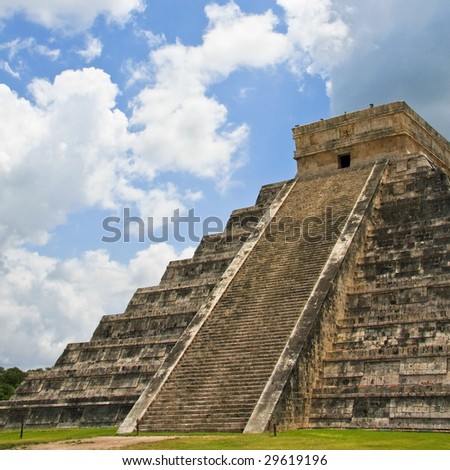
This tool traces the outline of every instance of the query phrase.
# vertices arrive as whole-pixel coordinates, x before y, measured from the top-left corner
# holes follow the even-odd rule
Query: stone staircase
[[[344,317],[340,320],[332,348],[327,353],[320,378],[315,387],[309,419],[309,427],[348,427],[430,429],[448,429],[450,398],[450,181],[443,171],[433,167],[426,158],[417,155],[392,162],[381,188],[354,277],[353,288],[348,292]]]
[[[241,267],[154,400],[139,421],[140,431],[237,431],[242,432],[265,386],[336,241],[333,231],[337,222],[343,222],[352,209],[374,164],[344,170],[332,171],[298,179],[278,212]]]
[[[224,232],[203,237],[192,259],[174,261],[169,264],[158,286],[137,289],[123,315],[104,315],[89,342],[69,344],[54,366],[49,370],[30,373],[10,402],[0,402],[0,427],[15,427],[24,419],[27,426],[106,426],[117,425],[123,420],[191,321],[254,228],[254,222],[262,217],[284,184],[280,182],[262,187],[254,206],[236,210],[231,215]],[[246,222],[242,227],[243,218]]]

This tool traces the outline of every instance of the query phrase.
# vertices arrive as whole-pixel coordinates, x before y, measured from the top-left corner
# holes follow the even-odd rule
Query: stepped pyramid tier
[[[11,400],[0,405],[0,426],[12,427],[24,420],[27,426],[68,426],[117,425],[121,434],[135,431],[137,424],[144,431],[207,431],[262,432],[275,422],[279,428],[326,427],[383,428],[450,430],[450,143],[403,102],[396,102],[293,128],[298,170],[295,179],[262,187],[255,205],[232,212],[224,233],[203,238],[192,259],[170,262],[158,286],[137,289],[124,314],[104,316],[89,342],[69,345],[51,370],[30,375]]]

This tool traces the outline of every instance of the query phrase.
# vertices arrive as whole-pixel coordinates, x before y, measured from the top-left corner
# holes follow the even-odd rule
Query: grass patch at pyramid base
[[[139,436],[154,435],[165,435],[174,436],[174,439],[134,444],[125,437],[122,449],[135,450],[450,450],[450,433],[428,432],[363,430],[356,429],[305,429],[293,431],[279,432],[276,437],[269,433],[251,435],[216,433],[189,433],[185,434],[165,433],[146,433]],[[26,446],[71,440],[93,438],[104,436],[113,436],[117,433],[115,428],[74,428],[72,429],[25,429],[23,438],[20,440],[20,430],[0,431],[0,449],[11,449]]]

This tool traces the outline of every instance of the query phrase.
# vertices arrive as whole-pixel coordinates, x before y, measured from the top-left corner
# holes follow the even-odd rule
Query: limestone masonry
[[[35,426],[118,426],[121,433],[133,432],[137,426],[145,431],[209,431],[262,432],[275,422],[279,428],[326,427],[450,430],[450,144],[402,101],[347,114],[293,129],[298,172],[295,179],[262,187],[254,206],[233,211],[223,233],[203,238],[192,259],[170,262],[158,286],[137,289],[124,314],[104,316],[89,342],[69,344],[52,369],[30,374],[9,402],[0,402],[0,427]]]

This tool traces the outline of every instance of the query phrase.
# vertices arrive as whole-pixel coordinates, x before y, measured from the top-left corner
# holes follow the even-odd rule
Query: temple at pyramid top
[[[373,160],[382,156],[387,158],[420,152],[439,161],[446,166],[450,168],[450,150],[448,141],[433,128],[404,102],[400,101],[345,114],[302,126],[297,126],[292,130],[296,148],[294,156],[297,162],[298,173],[302,174],[327,169],[348,167],[357,163]]]

